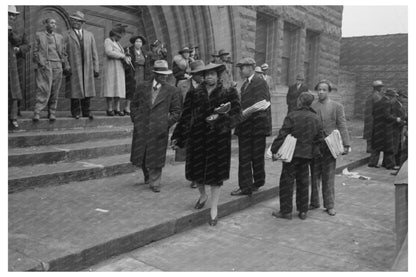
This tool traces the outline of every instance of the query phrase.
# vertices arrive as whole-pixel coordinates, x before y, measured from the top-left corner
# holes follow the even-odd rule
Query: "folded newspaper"
[[[243,114],[251,113],[254,112],[262,110],[266,110],[271,104],[270,102],[264,99],[243,110]]]
[[[287,135],[282,145],[279,149],[277,153],[276,152],[277,159],[288,163],[292,161],[293,156],[297,140],[296,138],[289,134],[290,135]],[[266,158],[268,158],[268,159],[272,158],[271,146],[267,149],[266,154]]]
[[[326,143],[332,155],[335,159],[344,152],[344,149],[342,140],[341,135],[339,131],[335,129],[332,133],[325,138]]]

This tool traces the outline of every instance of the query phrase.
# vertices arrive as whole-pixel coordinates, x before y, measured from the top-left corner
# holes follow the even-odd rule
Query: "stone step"
[[[87,159],[70,162],[63,162],[51,164],[38,164],[27,166],[23,166],[9,167],[8,183],[9,193],[13,193],[25,190],[31,188],[54,186],[68,183],[102,178],[109,177],[121,174],[130,173],[138,169],[130,163],[130,153],[126,154],[116,155],[91,159]],[[175,151],[168,148],[166,158],[166,164],[175,164]],[[237,141],[233,141],[232,148],[232,156],[237,158],[238,152]]]
[[[60,130],[38,132],[38,131],[9,133],[8,138],[8,142],[9,148],[29,147],[34,146],[53,145],[57,145],[99,140],[102,139],[114,139],[131,137],[133,126],[114,126],[116,127],[107,126],[105,127],[100,127],[88,129]]]
[[[78,143],[56,145],[38,146],[34,146],[22,148],[15,148],[9,149],[8,156],[8,166],[10,167],[25,166],[39,164],[50,164],[60,162],[72,162],[80,160],[91,159],[100,157],[130,153],[131,149],[131,137],[126,138],[122,138],[110,140],[89,141]]]
[[[28,131],[32,132],[33,131],[50,131],[57,130],[80,129],[88,129],[107,126],[106,127],[132,126],[133,125],[131,121],[130,116],[122,116],[124,117],[117,116],[111,117],[107,116],[102,112],[98,112],[94,113],[94,119],[84,118],[74,119],[69,114],[56,114],[57,118],[54,122],[50,122],[47,118],[47,115],[44,111],[41,115],[41,119],[36,123],[32,121],[33,114],[29,114],[25,113],[23,118],[18,119],[19,128],[11,132],[15,133],[19,133]]]

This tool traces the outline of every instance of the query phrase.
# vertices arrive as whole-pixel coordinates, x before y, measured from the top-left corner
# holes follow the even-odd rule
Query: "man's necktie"
[[[241,92],[245,92],[246,89],[249,83],[248,79],[246,79],[246,80],[243,84],[241,90]]]

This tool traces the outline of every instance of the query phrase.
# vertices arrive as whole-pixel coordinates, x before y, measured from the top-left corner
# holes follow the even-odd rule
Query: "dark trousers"
[[[17,119],[18,111],[18,101],[19,100],[10,98],[10,94],[9,97],[8,102],[9,116],[9,120],[15,120]]]
[[[264,166],[265,162],[264,159],[266,143],[266,136],[238,136],[239,160],[238,181],[240,189],[244,192],[250,192],[253,187],[262,187],[265,183],[265,171]]]
[[[281,213],[292,213],[293,207],[293,193],[295,181],[296,179],[296,205],[299,212],[308,212],[309,192],[309,168],[310,160],[306,159],[297,158],[293,158],[292,162],[288,163],[283,162],[283,166],[282,171],[280,178],[279,190],[280,208]]]
[[[90,101],[91,97],[84,97],[86,98],[78,99],[71,98],[71,112],[72,116],[74,116],[81,115],[81,111],[82,112],[82,116],[87,117],[89,116],[90,112]]]
[[[391,169],[396,166],[395,152],[382,152],[384,153],[383,160],[383,166],[388,169]]]
[[[371,166],[377,166],[379,161],[380,155],[380,153],[381,151],[374,149],[371,152],[371,156],[370,156],[368,165]],[[382,155],[385,156],[385,155],[386,154]],[[383,160],[384,162],[384,159]]]
[[[319,195],[321,181],[322,182],[322,186],[323,204],[326,209],[330,209],[334,208],[334,204],[335,194],[334,189],[335,175],[336,161],[333,157],[329,150],[330,149],[324,149],[322,157],[313,159],[311,163],[311,188],[312,186],[310,204],[316,207],[320,206]]]

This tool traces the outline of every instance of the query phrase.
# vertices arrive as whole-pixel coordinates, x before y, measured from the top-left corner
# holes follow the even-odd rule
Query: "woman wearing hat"
[[[103,95],[107,100],[107,115],[112,116],[117,115],[124,116],[124,113],[120,111],[120,98],[125,98],[126,91],[125,88],[125,74],[123,64],[123,62],[128,63],[130,62],[130,58],[125,53],[123,48],[120,44],[119,41],[125,33],[124,25],[117,25],[109,32],[109,38],[105,38],[104,44],[105,52],[103,86]],[[114,99],[114,105],[112,104]]]
[[[130,104],[132,96],[135,92],[137,84],[143,82],[145,79],[145,75],[147,54],[142,47],[146,44],[146,40],[142,35],[138,35],[130,37],[130,43],[133,45],[125,48],[125,53],[130,56],[131,60],[131,64],[125,64],[126,96],[126,105],[123,112],[127,115],[130,115]]]
[[[226,89],[222,86],[220,79],[221,74],[225,69],[225,65],[214,64],[210,63],[203,70],[205,82],[190,93],[187,94],[182,115],[172,136],[171,141],[174,148],[182,148],[186,146],[186,166],[185,171],[186,179],[197,183],[200,194],[200,196],[195,206],[196,209],[202,209],[208,198],[205,188],[207,185],[211,187],[211,207],[209,225],[216,226],[218,214],[217,207],[219,198],[220,188],[225,180],[229,179],[231,152],[231,129],[234,128],[239,119],[241,114],[241,110],[238,93],[234,88]]]

